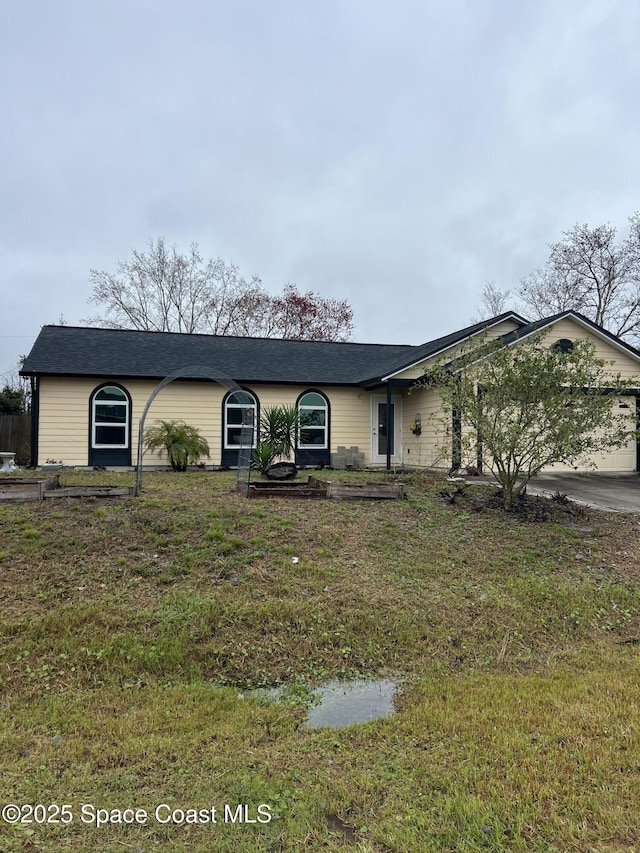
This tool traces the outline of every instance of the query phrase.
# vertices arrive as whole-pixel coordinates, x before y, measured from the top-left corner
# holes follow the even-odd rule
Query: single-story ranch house
[[[581,315],[570,311],[531,323],[511,311],[418,346],[265,339],[59,326],[43,327],[20,373],[31,378],[33,394],[32,465],[43,465],[49,458],[76,466],[130,466],[136,462],[139,419],[152,392],[161,380],[179,370],[185,374],[164,387],[151,404],[146,425],[158,419],[182,419],[200,430],[211,448],[210,464],[232,466],[237,462],[242,409],[250,401],[259,417],[260,410],[277,404],[296,405],[304,416],[295,451],[297,464],[342,467],[450,467],[475,461],[456,459],[440,450],[434,414],[440,410],[441,401],[434,389],[415,387],[428,363],[483,332],[492,338],[517,334],[515,342],[544,329],[548,345],[587,337],[594,342],[599,356],[616,363],[612,370],[630,379],[631,394],[612,403],[629,414],[630,429],[636,428],[640,382],[640,352]],[[639,471],[640,443],[631,439],[626,446],[593,459],[598,469],[605,471]],[[145,452],[144,466],[167,464],[163,458]],[[221,381],[203,378],[202,368]]]

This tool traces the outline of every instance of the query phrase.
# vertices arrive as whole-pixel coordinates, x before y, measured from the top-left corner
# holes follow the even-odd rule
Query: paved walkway
[[[566,494],[568,498],[603,510],[640,513],[640,474],[636,473],[627,474],[573,473],[544,473],[532,479],[528,485],[528,493],[535,494],[553,495],[558,492]]]

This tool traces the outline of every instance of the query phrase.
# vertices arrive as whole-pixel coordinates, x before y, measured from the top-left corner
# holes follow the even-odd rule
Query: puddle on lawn
[[[390,716],[395,712],[394,697],[398,689],[397,684],[390,680],[363,680],[347,682],[329,682],[319,687],[316,692],[320,702],[309,709],[306,726],[311,728],[332,727],[342,727]]]
[[[308,715],[304,725],[309,728],[342,727],[390,716],[395,713],[394,699],[399,689],[398,683],[388,679],[363,679],[348,681],[335,681],[327,682],[316,687],[290,685],[269,689],[259,689],[251,692],[255,696],[265,698],[270,701],[280,701],[306,707]]]

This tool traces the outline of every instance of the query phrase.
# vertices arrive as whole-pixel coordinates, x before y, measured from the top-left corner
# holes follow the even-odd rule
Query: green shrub
[[[165,450],[173,471],[186,471],[187,465],[196,463],[203,456],[210,457],[210,451],[208,443],[196,428],[187,424],[181,420],[159,421],[145,431],[145,447],[150,451]]]

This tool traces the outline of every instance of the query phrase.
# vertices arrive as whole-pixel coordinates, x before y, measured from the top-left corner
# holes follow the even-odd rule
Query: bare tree
[[[496,316],[504,312],[511,294],[510,290],[503,291],[496,286],[494,281],[490,281],[485,283],[480,296],[481,304],[478,315],[474,319],[475,322],[480,322]]]
[[[280,295],[272,296],[264,293],[252,295],[252,299],[256,300],[256,308],[248,314],[249,332],[257,336],[285,338],[339,341],[349,340],[353,327],[353,313],[348,301],[323,297],[311,291],[300,293],[296,285],[289,282]]]
[[[233,321],[227,309],[228,305],[235,304],[242,295],[260,286],[259,280],[254,277],[249,284],[240,276],[237,267],[227,264],[221,259],[204,261],[196,244],[192,244],[187,254],[180,254],[175,247],[168,247],[163,238],[150,242],[147,252],[133,250],[130,260],[116,262],[116,274],[92,269],[89,276],[94,291],[89,301],[103,307],[104,313],[88,319],[89,323],[114,328],[131,328],[150,331],[174,331],[191,333],[203,331],[226,334]]]
[[[227,263],[221,259],[205,260],[194,242],[187,254],[180,254],[174,246],[168,248],[163,238],[150,242],[146,252],[133,250],[130,260],[116,262],[116,274],[92,269],[90,275],[94,293],[88,301],[103,307],[103,312],[84,322],[114,328],[131,328],[148,331],[167,331],[263,337],[283,337],[324,340],[348,340],[353,330],[353,312],[347,301],[327,299],[310,291],[301,295],[294,284],[288,284],[280,295],[273,295],[264,290],[258,276],[245,281],[236,265]]]
[[[281,317],[282,336],[297,339],[303,339],[311,334],[312,339],[319,339],[335,341],[350,339],[353,329],[353,311],[347,301],[323,297],[311,291],[300,293],[295,284],[290,283],[285,286],[283,294],[276,298],[276,304]]]
[[[536,319],[570,309],[578,311],[618,336],[634,341],[640,340],[640,213],[635,213],[630,219],[630,234],[623,242],[616,242],[616,229],[608,224],[591,228],[587,225],[576,224],[571,230],[564,232],[562,240],[550,246],[550,254],[545,266],[522,279],[519,294],[526,311]]]

